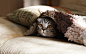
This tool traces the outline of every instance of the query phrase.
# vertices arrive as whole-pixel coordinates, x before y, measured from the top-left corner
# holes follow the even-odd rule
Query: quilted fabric
[[[86,52],[86,47],[72,43],[68,43],[67,41],[63,40],[56,39],[50,38],[46,38],[31,36],[27,37],[20,37],[11,39],[7,41],[2,45],[4,46],[1,46],[0,50],[0,54],[85,54]]]

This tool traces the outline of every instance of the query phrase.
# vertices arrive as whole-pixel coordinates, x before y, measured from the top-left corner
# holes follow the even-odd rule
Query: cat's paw
[[[34,34],[34,33],[36,29],[37,23],[33,23],[33,24],[24,34],[25,36]]]
[[[26,35],[24,36],[28,36],[28,33],[26,32],[22,34]]]
[[[39,37],[42,35],[38,34],[36,35]]]
[[[25,36],[30,35],[33,33],[33,27],[33,26],[29,28],[31,29],[29,29],[25,32],[24,33]]]

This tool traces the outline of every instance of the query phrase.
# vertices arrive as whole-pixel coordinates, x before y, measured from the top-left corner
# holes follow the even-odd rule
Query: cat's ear
[[[38,18],[37,21],[39,22],[43,19],[40,18]]]

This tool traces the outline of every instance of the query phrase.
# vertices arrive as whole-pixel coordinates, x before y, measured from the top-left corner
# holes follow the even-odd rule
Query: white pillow
[[[49,6],[28,6],[30,7],[21,8],[14,11],[6,15],[7,18],[13,21],[26,26],[30,27],[37,18],[38,17],[39,17],[41,13],[46,11],[49,10],[54,10],[58,11],[56,9]]]

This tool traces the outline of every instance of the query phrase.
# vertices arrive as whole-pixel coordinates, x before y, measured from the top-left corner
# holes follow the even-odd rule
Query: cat
[[[49,17],[38,17],[37,20],[37,22],[33,23],[33,24],[30,28],[30,29],[25,32],[24,35],[34,35],[34,33],[38,35],[37,36],[50,37],[55,37],[56,35],[56,31],[57,33],[56,28],[56,24],[53,19],[52,19]]]
[[[55,30],[56,25],[54,21],[49,17],[41,17],[43,18],[38,18],[37,21],[37,28],[38,34],[39,34],[46,37],[54,37],[56,34],[56,28]]]

